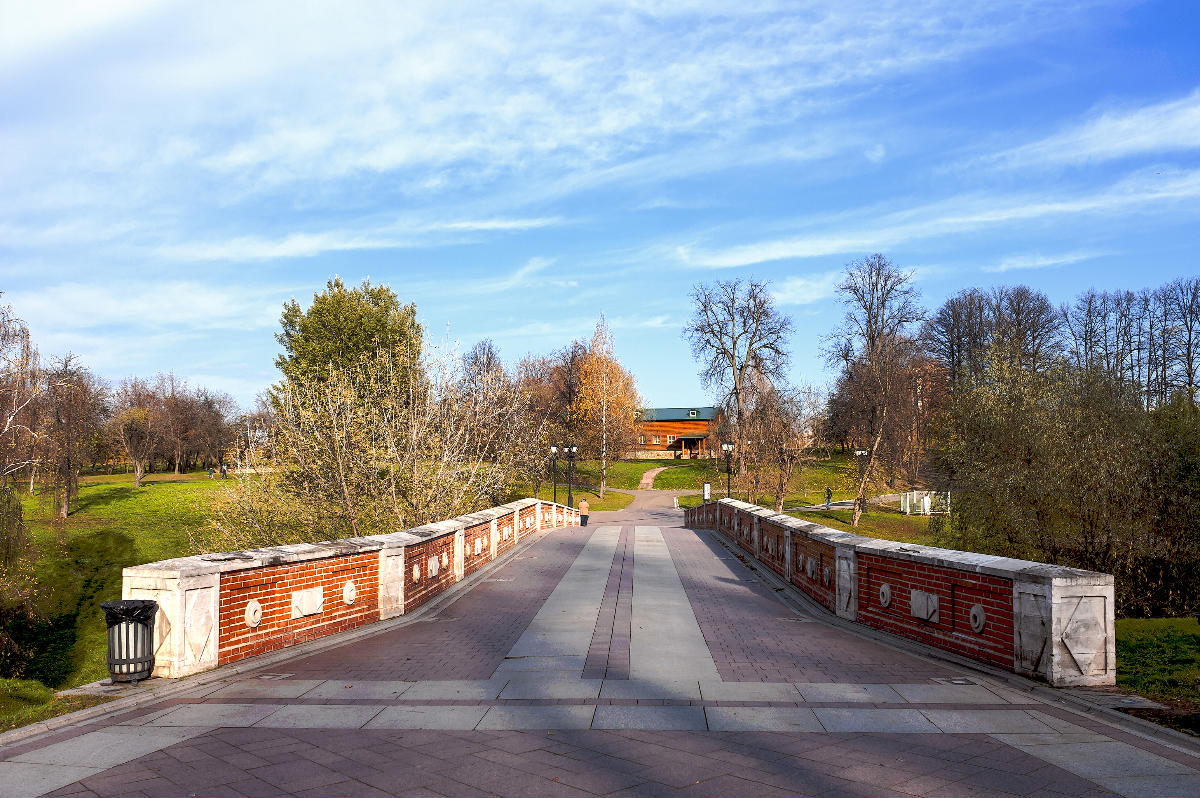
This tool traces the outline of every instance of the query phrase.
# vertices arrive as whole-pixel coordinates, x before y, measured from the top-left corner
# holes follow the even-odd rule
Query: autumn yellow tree
[[[569,411],[583,453],[600,461],[601,478],[598,495],[603,499],[606,489],[607,473],[610,462],[622,453],[632,449],[636,434],[636,414],[642,404],[633,375],[621,366],[614,355],[612,335],[605,318],[601,315],[580,367],[579,389]]]

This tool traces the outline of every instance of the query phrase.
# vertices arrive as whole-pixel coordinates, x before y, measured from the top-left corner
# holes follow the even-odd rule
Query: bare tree
[[[80,471],[92,457],[95,444],[106,414],[107,387],[69,354],[57,360],[45,374],[45,388],[41,401],[43,421],[41,429],[44,435],[42,481],[45,496],[53,498],[59,519],[69,515],[71,501],[78,493]]]
[[[995,344],[1012,358],[1018,367],[1037,371],[1045,369],[1061,351],[1061,317],[1045,294],[1023,285],[993,288],[990,298],[992,306],[992,327]]]
[[[700,376],[705,385],[723,392],[731,412],[733,429],[740,430],[746,419],[747,380],[753,370],[770,381],[783,378],[788,361],[788,339],[793,329],[791,319],[777,310],[766,282],[733,280],[696,285],[692,293],[693,315],[683,328],[683,338],[689,342],[693,355],[700,363]],[[735,441],[745,437],[739,433]]]
[[[134,465],[135,487],[139,487],[149,462],[158,446],[161,433],[161,410],[158,394],[144,379],[128,378],[122,382],[117,391],[114,414],[110,422],[112,433],[129,460]]]
[[[953,384],[967,376],[975,376],[982,372],[986,352],[992,337],[994,325],[991,303],[986,293],[971,287],[948,299],[922,326],[921,338],[928,352],[946,368],[949,380]]]
[[[865,503],[867,486],[872,477],[881,444],[889,424],[889,405],[914,345],[906,333],[910,326],[921,321],[924,315],[917,303],[918,293],[911,283],[912,274],[899,271],[884,255],[878,253],[848,264],[846,276],[837,288],[846,310],[842,325],[829,336],[828,360],[856,375],[869,413],[871,438],[858,488],[852,524],[857,527]]]

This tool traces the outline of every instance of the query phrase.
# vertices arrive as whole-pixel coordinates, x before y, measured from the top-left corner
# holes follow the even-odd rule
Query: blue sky
[[[878,250],[912,271],[930,308],[965,286],[1027,283],[1061,303],[1087,287],[1136,289],[1200,271],[1200,4],[1193,2],[736,2],[480,4],[438,2],[280,3],[0,2],[0,288],[47,355],[72,351],[109,378],[166,371],[232,394],[244,404],[276,378],[274,333],[283,301],[308,298],[331,276],[388,283],[404,301],[415,301],[430,338],[471,343],[490,336],[510,362],[586,336],[602,311],[614,327],[617,350],[652,405],[687,405],[707,400],[680,332],[695,282],[740,277],[771,280],[781,307],[795,318],[793,379],[825,384],[819,338],[839,317],[832,288],[846,261]]]

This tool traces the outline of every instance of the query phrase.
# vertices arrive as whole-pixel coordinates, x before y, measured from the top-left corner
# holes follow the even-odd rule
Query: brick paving
[[[555,531],[532,546],[528,547],[452,604],[437,611],[433,618],[355,642],[352,658],[341,648],[289,661],[286,670],[299,678],[372,680],[485,679],[492,675],[585,545],[594,528],[575,527]],[[279,666],[270,666],[271,672],[280,670]]]
[[[1200,759],[1000,685],[966,669],[906,653],[797,613],[730,551],[705,534],[682,529],[667,492],[652,492],[620,514],[593,514],[597,526],[556,531],[529,545],[427,619],[312,654],[302,654],[204,690],[61,732],[50,738],[0,750],[0,796],[119,796],[653,796],[1083,796],[1200,794]],[[633,602],[638,544],[633,525],[658,526],[680,581],[656,585],[675,604],[685,597],[722,682],[675,680],[629,679],[631,645],[653,649],[656,640],[635,643]],[[622,527],[584,657],[507,657],[599,525]],[[973,673],[971,685],[946,684],[946,677]],[[130,761],[113,754],[122,741],[131,745]]]
[[[586,679],[628,679],[632,612],[633,558],[633,533],[631,527],[627,526],[622,529],[614,562],[599,611],[593,637],[584,666],[582,677]]]
[[[257,729],[218,729],[49,793],[58,797],[101,798],[190,795],[266,798],[270,796],[708,796],[927,796],[1066,796],[1105,798],[1116,794],[983,735],[842,735],[645,731],[500,731],[496,732],[287,730]]]

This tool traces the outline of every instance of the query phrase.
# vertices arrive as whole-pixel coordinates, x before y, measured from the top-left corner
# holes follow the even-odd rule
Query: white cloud
[[[952,235],[1019,222],[1031,222],[1085,214],[1105,214],[1137,212],[1153,207],[1159,214],[1169,209],[1169,204],[1200,199],[1200,170],[1152,176],[1137,176],[1119,181],[1103,189],[1053,197],[1001,195],[997,196],[961,196],[900,211],[881,213],[871,208],[863,209],[860,220],[848,223],[843,221],[809,233],[722,248],[702,249],[692,246],[679,246],[675,251],[678,259],[687,265],[713,269],[732,268],[788,259],[803,259],[839,254],[877,251],[915,240]]]
[[[104,335],[125,330],[134,330],[161,335],[163,330],[260,329],[276,324],[286,294],[286,289],[236,287],[189,281],[147,282],[134,279],[111,283],[89,283],[67,282],[36,289],[6,292],[4,298],[32,328],[59,331],[105,330]]]
[[[1032,253],[1008,256],[995,264],[982,267],[984,272],[999,273],[1015,270],[1025,270],[1049,268],[1073,264],[1103,256],[1108,253],[1080,251],[1064,253],[1053,255],[1044,255],[1040,253]]]
[[[1156,155],[1200,149],[1200,88],[1185,97],[1132,109],[1112,109],[1096,113],[1087,121],[1038,141],[1002,152],[988,159],[1005,165],[1026,167],[1047,164],[1073,165],[1104,161],[1138,155]]]
[[[772,286],[772,295],[778,304],[786,306],[812,304],[831,298],[835,293],[838,281],[842,274],[839,269],[819,273],[789,276]]]
[[[167,259],[189,261],[214,261],[218,260],[245,261],[316,256],[328,252],[408,248],[431,245],[439,233],[462,234],[469,233],[522,231],[558,224],[559,218],[510,219],[500,218],[438,222],[393,224],[363,231],[335,230],[317,233],[295,233],[275,238],[241,236],[222,241],[192,242],[160,246],[155,250],[156,254]]]
[[[877,143],[869,148],[864,152],[864,156],[871,162],[876,164],[880,163],[885,159],[887,152],[884,145]]]

